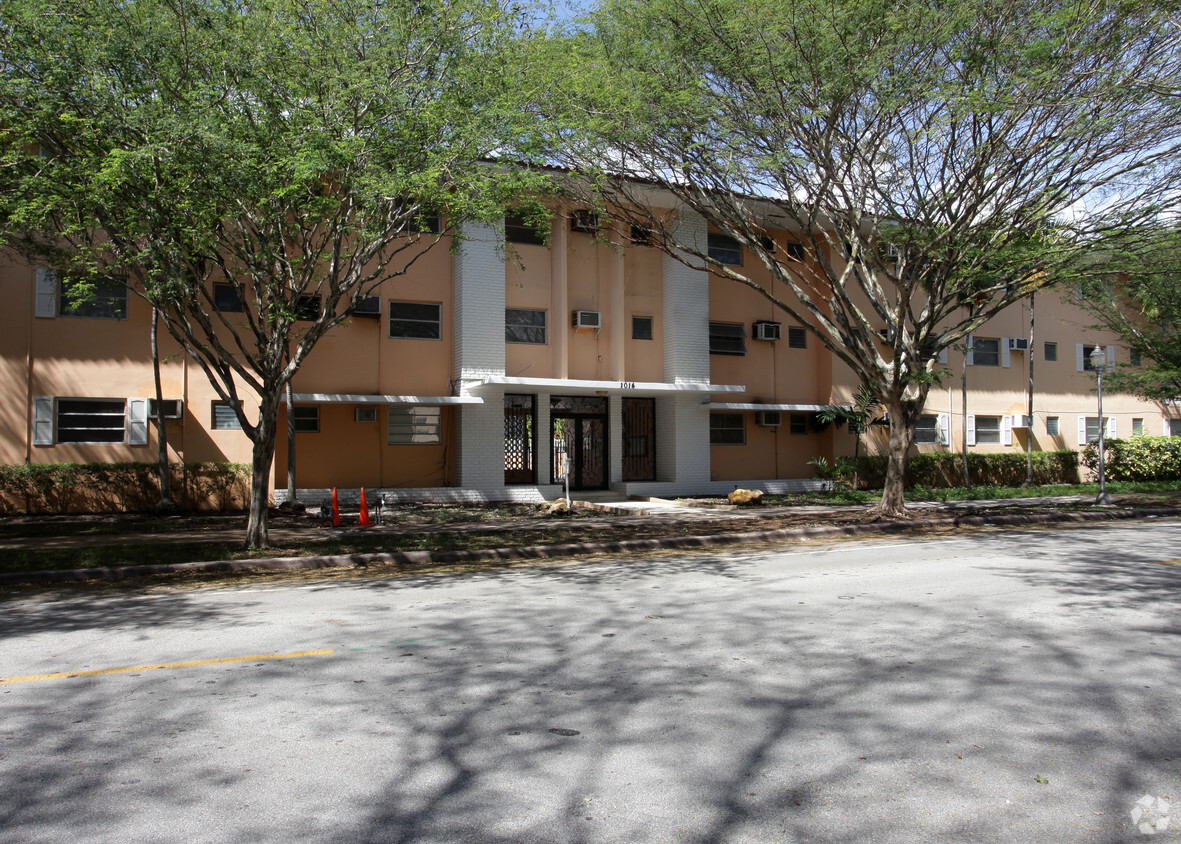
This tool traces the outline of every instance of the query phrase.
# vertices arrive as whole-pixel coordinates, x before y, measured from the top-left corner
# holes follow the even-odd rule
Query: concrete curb
[[[381,563],[414,565],[490,562],[555,558],[596,554],[715,547],[737,544],[851,536],[893,534],[944,527],[1009,526],[1062,523],[1082,523],[1181,516],[1181,508],[1156,508],[1152,509],[1104,510],[1035,514],[958,516],[848,525],[817,526],[708,535],[600,542],[555,544],[463,551],[420,551],[324,556],[289,557],[231,561],[215,561],[0,574],[0,585],[75,582],[124,579],[163,574],[265,571],[358,567]]]

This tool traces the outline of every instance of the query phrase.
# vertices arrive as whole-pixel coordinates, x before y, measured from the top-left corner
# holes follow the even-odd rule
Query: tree
[[[1153,3],[972,0],[955,4],[869,0],[603,0],[586,28],[559,41],[567,84],[554,83],[547,113],[558,127],[549,155],[580,172],[584,192],[622,222],[646,226],[669,255],[754,289],[809,330],[882,400],[890,420],[888,473],[878,513],[891,516],[904,513],[903,477],[915,426],[930,388],[940,376],[933,359],[1005,308],[1058,277],[1058,269],[1106,233],[1176,200],[1179,122],[1177,28]],[[750,250],[754,270],[714,258],[693,216]],[[767,234],[783,229],[799,241],[790,250]]]
[[[1174,228],[1153,227],[1130,232],[1108,244],[1110,252],[1091,265],[1071,293],[1096,320],[1098,326],[1118,333],[1123,341],[1142,361],[1140,365],[1121,364],[1112,372],[1103,376],[1106,389],[1135,393],[1141,398],[1163,401],[1181,399],[1181,232]]]
[[[269,480],[282,392],[320,338],[348,318],[355,305],[384,281],[399,275],[467,219],[496,219],[510,200],[541,185],[531,171],[491,166],[488,157],[513,153],[527,136],[514,68],[517,14],[494,0],[445,0],[425,6],[415,0],[98,0],[10,0],[0,14],[0,127],[0,243],[39,256],[84,280],[98,273],[121,275],[158,310],[166,328],[234,411],[252,445],[252,482],[246,544],[265,547]],[[213,283],[228,285],[229,308],[215,304]],[[247,396],[258,400],[258,417],[246,412]]]

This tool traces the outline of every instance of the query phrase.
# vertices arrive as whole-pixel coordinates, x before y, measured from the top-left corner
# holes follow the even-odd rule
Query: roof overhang
[[[544,389],[551,393],[571,395],[631,395],[638,396],[668,393],[693,393],[700,394],[745,392],[745,385],[720,385],[702,381],[664,382],[635,382],[573,379],[536,378],[505,376],[494,376],[480,381],[472,387],[477,390],[482,385]]]
[[[395,405],[438,405],[483,404],[483,398],[472,396],[429,396],[350,394],[300,393],[293,393],[294,403],[315,404],[372,404]]]
[[[800,404],[720,403],[710,402],[711,409],[742,411],[775,411],[798,412],[821,412],[831,405]],[[836,405],[846,409],[853,409],[848,405]]]

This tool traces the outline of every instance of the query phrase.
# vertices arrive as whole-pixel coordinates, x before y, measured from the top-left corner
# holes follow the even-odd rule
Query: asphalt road
[[[472,574],[205,589],[99,592],[62,598],[16,595],[0,603],[0,841],[421,842],[1113,842],[1181,839],[1181,522],[1164,520],[1141,524],[888,541],[585,561]]]

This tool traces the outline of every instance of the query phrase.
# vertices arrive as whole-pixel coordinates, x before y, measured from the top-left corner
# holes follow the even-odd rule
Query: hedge
[[[32,465],[0,465],[0,513],[58,513],[151,512],[159,500],[158,463],[76,463],[63,463]],[[247,506],[251,468],[244,464],[204,462],[170,464],[172,497],[179,508],[186,510],[216,509],[223,510],[242,510]]]
[[[909,457],[905,481],[906,486],[954,487],[963,485],[962,454],[941,452],[917,454]],[[1027,453],[1021,451],[1009,453],[968,453],[968,464],[972,483],[980,485],[1019,485],[1025,482],[1027,475]],[[1033,476],[1035,484],[1078,483],[1079,453],[1069,449],[1052,452],[1033,451]],[[888,458],[884,455],[864,455],[857,458],[857,472],[861,486],[872,488],[884,487]],[[852,480],[853,458],[840,458],[842,480]]]
[[[1126,481],[1162,481],[1181,480],[1181,437],[1134,437],[1127,439],[1115,439],[1105,440],[1105,476],[1107,480]],[[1097,443],[1089,443],[1083,453],[1083,463],[1096,479],[1098,475],[1098,458]]]

